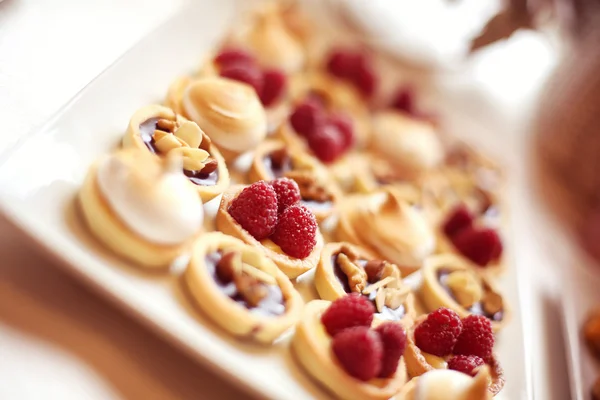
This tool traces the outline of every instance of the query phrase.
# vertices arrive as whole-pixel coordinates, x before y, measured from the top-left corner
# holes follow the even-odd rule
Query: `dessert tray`
[[[257,396],[278,399],[338,398],[351,399],[529,398],[529,358],[525,350],[517,274],[512,262],[504,195],[509,185],[497,164],[445,132],[444,113],[436,114],[420,105],[416,88],[405,86],[400,66],[353,41],[342,43],[334,20],[317,10],[287,1],[260,4],[232,1],[196,1],[140,42],[77,95],[51,122],[2,155],[0,170],[0,205],[7,216],[67,269],[190,354]],[[326,20],[331,32],[322,31],[318,20]],[[463,130],[485,129],[470,122]]]

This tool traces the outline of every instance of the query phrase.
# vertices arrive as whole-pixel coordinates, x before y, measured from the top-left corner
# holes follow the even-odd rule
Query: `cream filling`
[[[109,156],[100,162],[97,175],[97,181],[100,191],[112,210],[128,228],[150,242],[165,245],[175,245],[184,242],[195,235],[201,229],[204,216],[202,204],[195,189],[181,172],[182,168],[181,160],[170,158],[166,163],[159,161],[146,152],[119,152]]]
[[[485,400],[491,397],[488,391],[488,384],[489,374],[486,369],[484,373],[479,372],[475,379],[464,373],[452,370],[443,369],[430,371],[419,377],[415,393],[414,400]]]

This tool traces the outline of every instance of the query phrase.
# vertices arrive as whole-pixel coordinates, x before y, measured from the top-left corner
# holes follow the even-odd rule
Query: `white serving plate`
[[[196,68],[203,55],[216,45],[228,28],[242,1],[228,0],[219,1],[197,0],[139,43],[91,83],[40,130],[28,136],[2,155],[0,163],[0,205],[8,217],[46,251],[60,260],[60,264],[197,359],[202,361],[224,376],[262,397],[298,400],[329,397],[300,370],[285,344],[289,337],[283,338],[278,345],[268,348],[239,342],[228,336],[189,305],[182,292],[176,274],[165,276],[150,275],[134,268],[108,253],[89,236],[79,222],[74,199],[89,166],[97,157],[117,147],[132,112],[144,104],[161,101],[169,84],[176,76]],[[513,307],[513,319],[499,337],[497,349],[505,370],[507,384],[497,399],[529,399],[530,360],[525,350],[517,270],[513,262],[500,285]],[[472,120],[455,117],[451,123],[465,134],[482,132],[482,125]],[[313,292],[307,287],[307,297]],[[449,108],[446,113],[456,116]]]

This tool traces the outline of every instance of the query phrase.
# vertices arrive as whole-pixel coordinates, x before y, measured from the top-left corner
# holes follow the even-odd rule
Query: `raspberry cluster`
[[[327,332],[333,337],[332,344],[332,349],[338,361],[348,374],[364,382],[377,377],[384,378],[392,377],[396,371],[406,345],[406,333],[401,325],[389,322],[380,325],[375,329],[370,328],[375,310],[373,304],[364,296],[357,294],[351,294],[337,300],[323,313],[321,320]]]
[[[283,71],[276,69],[263,69],[257,63],[255,58],[249,53],[240,49],[225,49],[215,57],[214,62],[218,66],[220,75],[223,77],[239,81],[246,83],[254,88],[264,106],[268,107],[274,104],[283,96],[286,91],[287,85],[287,78]]]
[[[299,204],[301,196],[296,182],[287,178],[280,178],[269,183],[264,181],[256,182],[242,190],[232,202],[228,210],[231,216],[247,231],[257,240],[269,238],[281,248],[286,254],[298,258],[305,258],[311,253],[316,244],[317,223],[313,213],[305,207]]]
[[[365,97],[370,97],[375,93],[378,83],[378,77],[368,55],[362,51],[356,51],[349,49],[343,49],[339,48],[332,51],[329,56],[326,67],[329,73],[339,78],[347,81],[354,85]]]
[[[428,315],[426,319],[417,326],[414,333],[416,345],[423,351],[441,357],[452,356],[448,363],[449,368],[471,375],[475,374],[477,368],[491,359],[494,343],[494,338],[490,321],[486,317],[479,315],[471,315],[462,319],[452,310],[445,308],[441,308]]]

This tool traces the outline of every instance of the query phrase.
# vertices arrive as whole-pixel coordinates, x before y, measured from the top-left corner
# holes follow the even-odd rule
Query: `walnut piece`
[[[501,295],[488,289],[483,296],[482,303],[483,310],[487,313],[492,315],[503,310],[503,300]]]
[[[584,325],[584,336],[587,343],[590,348],[596,356],[600,356],[600,312],[596,312],[590,316]]]
[[[348,284],[352,292],[360,293],[365,289],[367,281],[367,277],[365,271],[360,267],[353,262],[347,255],[343,253],[339,253],[337,257],[337,262],[339,266],[342,271],[348,278]]]
[[[400,272],[397,266],[386,261],[378,260],[371,260],[367,262],[364,268],[367,274],[369,283],[374,283],[382,279],[390,276],[399,279],[401,278]]]
[[[456,271],[449,274],[446,283],[448,287],[449,287],[458,303],[463,307],[468,308],[482,299],[483,293],[483,289],[480,281],[473,273],[466,271]]]

